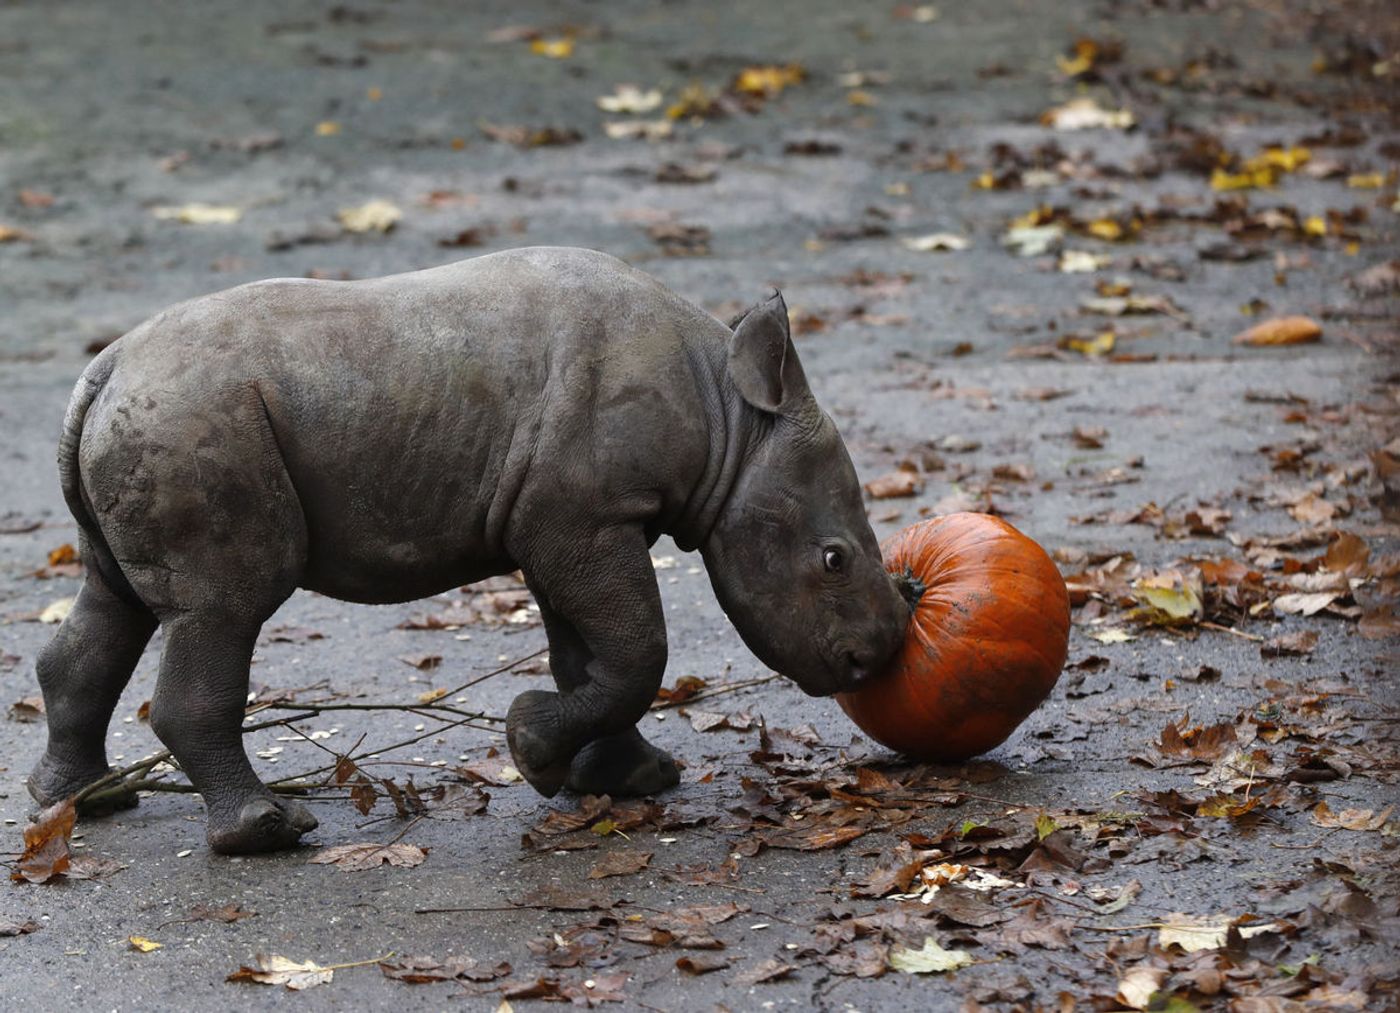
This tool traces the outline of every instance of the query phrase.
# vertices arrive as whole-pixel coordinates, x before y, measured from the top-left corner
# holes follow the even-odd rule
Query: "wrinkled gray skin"
[[[508,739],[515,765],[537,790],[649,794],[677,783],[677,765],[635,729],[661,683],[667,652],[663,614],[648,547],[666,532],[685,550],[700,548],[723,608],[759,659],[818,696],[854,687],[885,663],[901,642],[909,610],[882,565],[852,465],[833,423],[812,399],[788,333],[786,309],[777,294],[728,328],[620,260],[588,250],[540,248],[499,253],[422,272],[354,282],[272,279],[179,304],[138,327],[96,357],[76,385],[58,454],[64,495],[80,527],[87,576],[75,606],[37,662],[50,727],[47,749],[28,786],[45,805],[68,796],[107,771],[104,736],[119,695],[158,623],[165,641],[150,723],[207,802],[211,848],[233,854],[290,847],[317,822],[300,804],[272,795],[250,768],[240,734],[251,656],[261,625],[298,586],[354,602],[404,602],[521,568],[542,610],[558,692],[526,691],[509,708]]]

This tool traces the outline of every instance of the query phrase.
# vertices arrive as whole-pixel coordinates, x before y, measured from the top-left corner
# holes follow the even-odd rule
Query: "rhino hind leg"
[[[207,838],[212,851],[225,854],[248,854],[294,847],[302,834],[317,827],[317,820],[300,804],[274,795],[254,773],[243,746],[241,729],[249,677],[249,664],[260,623],[240,624],[226,615],[196,613],[180,614],[164,621],[165,645],[156,689],[151,706],[151,725],[204,799],[208,814]]]
[[[260,393],[253,387],[227,387],[198,398],[160,400],[113,393],[109,414],[127,413],[144,421],[144,439],[122,438],[122,429],[101,418],[84,432],[83,479],[98,523],[127,582],[160,622],[164,644],[150,715],[151,726],[203,798],[208,814],[207,839],[213,851],[232,855],[290,848],[317,822],[302,805],[276,796],[257,777],[244,750],[242,728],[253,648],[262,625],[300,584],[308,556],[307,527],[296,492],[283,464]]]
[[[113,591],[98,567],[92,547],[84,539],[81,552],[88,565],[85,581],[72,609],[37,659],[36,669],[43,694],[48,724],[48,740],[45,753],[27,780],[28,791],[41,805],[48,806],[71,796],[109,772],[105,749],[106,730],[119,698],[156,626],[156,619],[145,607]],[[135,795],[115,799],[100,809],[84,807],[85,815],[100,815],[135,804]]]

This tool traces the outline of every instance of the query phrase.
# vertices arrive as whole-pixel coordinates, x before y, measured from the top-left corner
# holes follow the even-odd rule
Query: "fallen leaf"
[[[712,953],[695,953],[678,959],[675,964],[676,967],[692,975],[700,975],[725,968],[730,966],[731,961],[728,956]]]
[[[231,903],[218,908],[212,908],[203,904],[198,904],[190,910],[189,920],[196,921],[208,921],[232,924],[242,919],[255,916],[258,912],[242,908],[240,904]]]
[[[1118,982],[1116,998],[1132,1009],[1143,1010],[1148,1008],[1153,996],[1168,974],[1167,969],[1147,966],[1138,966],[1129,970]]]
[[[46,883],[66,872],[71,863],[70,839],[74,828],[76,813],[73,801],[69,798],[42,811],[34,822],[24,828],[23,835],[25,849],[15,864],[11,877],[15,882]]]
[[[27,241],[32,239],[33,235],[27,231],[19,228],[0,224],[0,243]]]
[[[1316,631],[1304,630],[1281,635],[1270,639],[1260,645],[1261,656],[1268,658],[1305,656],[1312,653],[1320,638]]]
[[[788,87],[801,83],[806,78],[806,71],[800,64],[792,63],[783,66],[771,65],[745,67],[735,78],[732,87],[736,92],[762,98],[772,98]]]
[[[900,240],[901,244],[910,250],[917,252],[961,251],[969,247],[969,241],[964,237],[950,233],[935,233],[927,235],[914,237],[905,237]]]
[[[161,948],[165,945],[149,938],[133,935],[128,937],[128,943],[132,950],[144,953],[149,953]]]
[[[68,615],[75,601],[73,597],[56,599],[43,609],[37,617],[39,622],[49,624],[61,623]]]
[[[1063,105],[1049,109],[1041,117],[1041,123],[1056,129],[1069,131],[1087,129],[1129,129],[1136,121],[1128,109],[1113,110],[1103,109],[1093,97],[1080,97],[1071,100]]]
[[[39,923],[32,920],[16,921],[0,916],[0,937],[15,936],[30,934],[39,931],[42,927]]]
[[[1394,259],[1374,265],[1360,272],[1348,280],[1348,284],[1361,296],[1369,298],[1400,292],[1400,259]]]
[[[1321,327],[1310,318],[1302,316],[1289,316],[1264,321],[1235,336],[1234,343],[1252,346],[1266,346],[1289,345],[1319,341],[1321,334]]]
[[[354,233],[366,233],[371,232],[386,233],[395,227],[402,216],[401,210],[391,202],[381,199],[374,199],[362,205],[341,209],[337,214],[337,219],[345,230]]]
[[[588,878],[595,879],[634,874],[647,868],[653,856],[651,852],[621,850],[606,853],[589,871]]]
[[[896,498],[916,495],[923,487],[923,482],[915,471],[900,469],[864,484],[865,491],[874,499]]]
[[[532,53],[552,59],[562,59],[570,57],[573,53],[575,46],[575,41],[571,36],[551,39],[538,38],[531,41],[530,48]]]
[[[617,121],[604,123],[604,132],[608,138],[620,140],[638,139],[643,140],[660,140],[670,136],[674,129],[672,122],[666,118],[657,120],[633,121]]]
[[[1058,342],[1058,347],[1078,352],[1083,355],[1090,358],[1100,358],[1109,354],[1114,350],[1116,343],[1116,333],[1112,330],[1106,330],[1088,339],[1070,335],[1063,338]]]
[[[1340,592],[1328,591],[1326,592],[1285,594],[1273,599],[1272,606],[1274,611],[1284,615],[1296,615],[1311,616],[1329,606],[1340,596]]]
[[[616,86],[612,95],[598,97],[595,102],[598,108],[606,112],[613,113],[639,114],[651,111],[659,107],[663,99],[662,92],[658,89],[642,90],[635,85],[623,83]]]
[[[8,719],[23,723],[32,723],[37,721],[45,715],[45,705],[41,696],[24,697],[12,704],[7,714]]]
[[[255,967],[242,966],[225,979],[230,982],[251,982],[269,985],[283,985],[291,990],[303,990],[331,982],[334,969],[320,966],[311,961],[300,963],[279,955],[255,954],[254,959]]]
[[[382,865],[405,868],[417,867],[426,859],[428,850],[414,845],[402,843],[382,844],[363,843],[333,846],[320,851],[308,860],[310,864],[335,864],[345,872],[360,871],[378,868]]]
[[[1392,606],[1386,605],[1369,610],[1363,615],[1358,623],[1358,632],[1364,638],[1374,640],[1400,636],[1400,615]]]
[[[1063,273],[1091,273],[1099,270],[1111,264],[1113,257],[1106,255],[1100,255],[1085,251],[1077,250],[1067,250],[1062,252],[1057,265],[1058,270]]]
[[[740,972],[733,979],[736,984],[743,985],[751,985],[784,979],[791,975],[797,969],[793,966],[775,958],[771,958]]]
[[[922,949],[916,950],[900,947],[891,950],[888,957],[889,965],[896,970],[911,974],[947,972],[973,963],[972,957],[964,950],[945,950],[931,937],[926,937]]]
[[[1381,829],[1391,816],[1394,806],[1388,806],[1378,814],[1369,809],[1347,808],[1335,813],[1325,801],[1321,801],[1311,812],[1311,822],[1318,827],[1341,829],[1356,831],[1373,831]]]
[[[243,212],[239,207],[215,205],[197,202],[179,206],[159,206],[151,209],[153,215],[159,219],[175,221],[186,224],[198,225],[235,223],[241,219]]]
[[[1218,949],[1225,946],[1230,928],[1234,925],[1244,939],[1268,932],[1279,932],[1279,926],[1273,923],[1259,924],[1241,924],[1239,920],[1224,916],[1209,918],[1198,918],[1178,913],[1174,913],[1167,916],[1158,931],[1158,945],[1165,949],[1175,945],[1187,953],[1210,949]]]
[[[1133,634],[1122,628],[1110,628],[1108,629],[1090,631],[1087,635],[1098,642],[1107,644],[1130,642],[1138,638]]]
[[[1013,248],[1018,255],[1024,257],[1033,257],[1045,254],[1057,247],[1064,235],[1064,227],[1057,223],[1041,225],[1014,225],[1003,235],[1002,244]]]

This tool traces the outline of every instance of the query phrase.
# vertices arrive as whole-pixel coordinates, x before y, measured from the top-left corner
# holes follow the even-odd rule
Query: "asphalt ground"
[[[367,816],[332,786],[319,791],[308,849],[234,860],[207,852],[197,797],[159,791],[112,818],[80,820],[72,845],[91,876],[3,888],[0,933],[0,1002],[7,1008],[475,1007],[542,996],[666,1009],[1126,1008],[1175,999],[1206,1009],[1394,1008],[1396,1001],[1396,640],[1383,634],[1396,545],[1395,283],[1356,281],[1397,256],[1394,12],[1382,4],[1128,3],[837,4],[0,3],[0,651],[0,706],[36,696],[33,659],[53,630],[36,616],[80,586],[75,568],[46,564],[77,532],[63,507],[52,459],[67,395],[92,351],[172,302],[267,276],[371,277],[519,245],[582,245],[618,254],[722,317],[781,288],[814,391],[839,423],[864,481],[912,467],[916,493],[870,503],[881,536],[930,513],[991,508],[1042,543],[1079,587],[1069,669],[1047,703],[987,758],[958,768],[911,768],[862,737],[835,705],[768,677],[721,615],[698,557],[655,546],[670,632],[669,686],[693,675],[714,695],[650,714],[644,730],[688,765],[662,810],[582,808],[583,837],[521,836],[579,800],[544,801],[522,784],[464,785],[504,743],[491,729],[454,728],[390,751],[437,720],[407,711],[329,711],[287,727],[248,736],[266,779],[305,773],[358,746],[371,775],[430,790],[418,814],[399,819],[384,787]],[[546,646],[516,589],[371,609],[299,592],[268,625],[252,671],[257,698],[412,704]],[[1370,550],[1352,588],[1312,616],[1289,615],[1225,584],[1211,589],[1204,624],[1158,627],[1124,617],[1124,584],[1201,559],[1257,566],[1273,600],[1346,532]],[[0,851],[17,853],[32,809],[22,779],[43,750],[44,724],[21,706],[0,723]],[[981,894],[955,882],[926,902],[870,895],[872,874],[931,849],[1012,882]],[[153,689],[158,638],[122,698],[107,747],[113,763],[132,763],[160,747],[137,711]],[[347,967],[306,992],[224,980],[260,953]],[[349,872],[307,861],[333,845],[392,841],[428,849],[421,865]],[[1213,189],[1210,175],[1273,146],[1310,155],[1252,190]],[[1275,928],[1192,954],[1160,937],[1183,916]],[[499,716],[519,690],[548,684],[537,659],[462,693],[464,707]],[[612,139],[605,124],[657,122],[697,82],[725,116],[677,116],[659,141]],[[372,966],[387,954],[477,961],[450,983],[406,985]],[[1259,320],[1296,313],[1321,324],[1319,342],[1254,348],[1231,340]],[[1078,96],[1133,115],[1133,127],[1060,131],[1040,118]],[[950,973],[905,973],[896,955],[929,939],[974,961]],[[1002,240],[1034,209],[1063,231],[1041,255],[1021,256]],[[797,64],[804,77],[763,98],[733,91],[744,69]],[[661,107],[635,115],[594,105],[624,82],[664,91]],[[401,212],[390,231],[352,232],[336,216],[378,199]],[[484,613],[455,631],[399,628],[457,601]],[[1192,728],[1231,727],[1243,753],[1190,755]],[[864,832],[840,847],[782,833],[841,821]],[[1310,653],[1265,658],[1263,640],[1315,632]],[[1100,44],[1089,69],[1058,65],[1080,37]],[[194,203],[237,211],[234,222],[183,223]],[[651,853],[639,872],[592,880],[590,869]],[[943,233],[964,248],[920,253],[901,241]],[[883,795],[858,770],[879,770],[918,798]],[[229,923],[191,916],[198,905],[256,912]],[[1199,804],[1221,793],[1247,812],[1207,817]],[[1186,756],[1162,751],[1168,722],[1186,731]],[[1093,272],[1065,273],[1065,252],[1090,255]]]

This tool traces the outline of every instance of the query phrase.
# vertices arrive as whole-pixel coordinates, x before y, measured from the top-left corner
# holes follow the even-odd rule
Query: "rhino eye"
[[[827,571],[832,572],[838,572],[843,568],[845,560],[843,554],[839,549],[833,548],[826,548],[823,554],[823,562]]]

